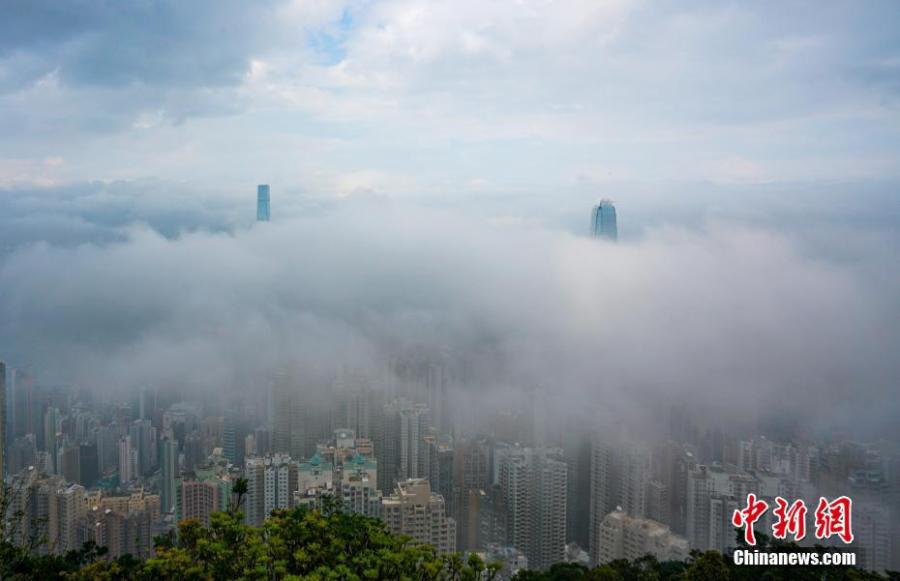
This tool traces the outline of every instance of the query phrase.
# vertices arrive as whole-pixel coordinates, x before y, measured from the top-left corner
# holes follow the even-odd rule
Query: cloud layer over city
[[[391,358],[417,349],[444,361],[459,380],[453,387],[466,395],[543,393],[554,399],[630,414],[665,400],[708,407],[736,420],[796,412],[798,423],[882,433],[895,424],[898,332],[898,279],[889,254],[878,249],[878,240],[852,242],[843,261],[804,256],[795,240],[774,231],[713,222],[699,230],[660,228],[638,242],[615,245],[544,228],[492,223],[452,213],[374,204],[344,206],[316,218],[281,221],[228,232],[194,232],[170,239],[145,226],[125,229],[125,241],[71,246],[32,245],[13,252],[0,266],[0,321],[5,347],[29,361],[44,379],[121,395],[142,385],[231,392],[264,385],[273,370],[294,366],[330,373],[342,368],[380,369]]]
[[[897,259],[900,169],[900,5],[894,2],[847,3],[554,1],[501,2],[408,0],[267,0],[263,2],[60,2],[23,0],[6,3],[0,30],[0,356],[50,381],[121,391],[154,381],[200,390],[241,388],[289,361],[315,366],[373,365],[405,349],[423,348],[443,355],[474,379],[463,388],[477,394],[540,389],[575,402],[612,402],[625,411],[660,399],[702,402],[740,416],[749,408],[803,410],[817,425],[882,430],[895,424],[900,344]],[[591,203],[612,197],[620,210],[621,245],[600,244],[582,237]],[[274,222],[252,226],[254,187],[272,184]]]

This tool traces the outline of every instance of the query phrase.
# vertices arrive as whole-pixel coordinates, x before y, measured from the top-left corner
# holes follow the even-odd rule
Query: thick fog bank
[[[767,411],[824,429],[863,427],[868,434],[895,431],[900,370],[900,276],[891,255],[877,239],[849,237],[839,262],[812,257],[787,235],[720,222],[698,230],[656,229],[637,242],[611,244],[538,227],[494,224],[449,213],[367,206],[304,219],[261,224],[227,233],[191,233],[171,238],[146,228],[131,228],[124,241],[68,247],[40,244],[15,249],[0,264],[0,348],[12,362],[27,366],[40,380],[121,393],[141,385],[177,386],[185,390],[231,390],[264,382],[274,369],[288,366],[313,369],[324,377],[341,367],[376,368],[404,353],[421,352],[440,359],[453,372],[453,388],[483,395],[542,390],[558,405],[582,408],[591,405],[639,416],[643,407],[673,400],[738,419]]]

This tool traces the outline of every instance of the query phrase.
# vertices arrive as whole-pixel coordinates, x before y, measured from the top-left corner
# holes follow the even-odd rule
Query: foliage
[[[316,511],[302,508],[275,511],[261,528],[245,524],[240,510],[246,486],[236,483],[234,499],[227,512],[213,514],[209,528],[192,519],[180,522],[178,534],[156,538],[155,555],[143,561],[130,555],[108,560],[105,548],[90,544],[64,555],[47,555],[45,539],[33,538],[14,544],[15,527],[22,517],[8,510],[7,495],[0,491],[0,526],[0,580],[44,579],[107,580],[268,580],[273,579],[321,581],[331,580],[488,581],[496,578],[501,568],[499,564],[486,565],[478,556],[440,555],[433,548],[389,532],[380,520],[342,512],[337,504],[327,499]],[[577,563],[556,564],[546,571],[520,571],[515,577],[516,581],[677,581],[819,580],[876,581],[887,577],[849,567],[815,567],[737,566],[717,551],[693,552],[690,562],[660,562],[649,556],[632,561],[618,560],[591,569]],[[796,551],[797,544],[777,541],[760,534],[760,551]],[[889,574],[887,579],[900,581],[900,575]]]
[[[342,512],[334,502],[326,500],[318,510],[295,509],[274,511],[262,527],[246,525],[239,510],[245,489],[236,485],[235,498],[228,511],[214,514],[208,527],[193,519],[179,523],[178,535],[157,537],[154,556],[143,561],[130,556],[106,560],[105,549],[90,545],[62,556],[42,555],[40,543],[20,546],[12,542],[12,535],[4,534],[0,543],[0,579],[157,580],[260,580],[279,579],[321,581],[335,579],[349,580],[386,579],[426,581],[478,581],[495,579],[500,565],[485,565],[478,556],[440,555],[431,547],[391,533],[380,520]]]

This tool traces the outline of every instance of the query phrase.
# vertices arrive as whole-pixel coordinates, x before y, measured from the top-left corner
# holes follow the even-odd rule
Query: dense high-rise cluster
[[[125,399],[95,398],[88,393],[40,383],[25,372],[0,364],[1,462],[8,491],[7,518],[18,515],[17,542],[36,536],[46,540],[35,550],[60,554],[89,540],[109,549],[109,556],[152,554],[154,536],[173,530],[185,518],[209,524],[213,513],[231,507],[238,478],[247,481],[241,508],[246,522],[258,526],[279,508],[339,506],[345,511],[382,519],[391,530],[436,547],[440,552],[471,551],[505,563],[505,576],[522,567],[545,569],[563,560],[592,564],[651,554],[661,560],[686,558],[691,549],[729,551],[737,545],[732,516],[751,492],[772,506],[776,497],[805,500],[812,507],[820,495],[848,494],[854,498],[854,544],[860,566],[875,570],[898,568],[898,521],[892,514],[900,493],[900,451],[888,444],[771,436],[733,432],[718,420],[675,405],[660,405],[655,426],[608,419],[602,408],[556,400],[550,390],[519,390],[486,406],[478,396],[480,385],[466,369],[456,369],[439,354],[414,350],[382,364],[308,373],[300,367],[277,370],[221,394],[189,397],[175,386],[147,386]],[[771,510],[756,524],[761,532],[773,526]],[[804,543],[823,542],[809,535]]]

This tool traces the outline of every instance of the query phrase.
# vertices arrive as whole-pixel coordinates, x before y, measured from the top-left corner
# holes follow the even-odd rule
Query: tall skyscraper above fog
[[[270,194],[269,185],[265,184],[259,184],[257,192],[257,221],[270,221]]]
[[[593,208],[591,218],[591,235],[596,238],[602,238],[613,241],[617,241],[617,228],[616,211],[612,202],[608,200],[602,200]]]

